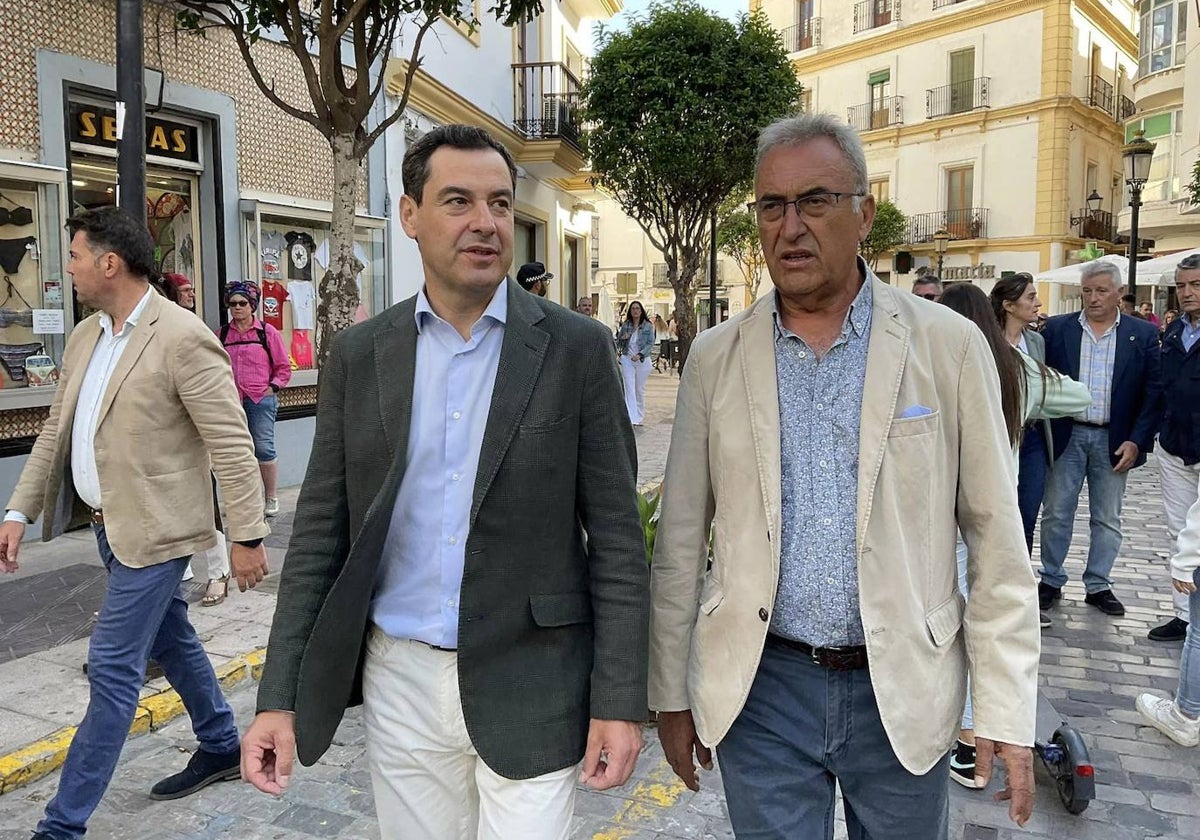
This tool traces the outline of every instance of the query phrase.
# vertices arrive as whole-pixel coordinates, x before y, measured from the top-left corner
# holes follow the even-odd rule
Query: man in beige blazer
[[[660,714],[660,738],[674,771],[694,790],[698,785],[693,758],[711,769],[711,748],[717,746],[731,821],[737,836],[764,838],[832,838],[835,780],[841,785],[850,837],[925,840],[947,836],[947,758],[959,726],[968,667],[972,670],[980,771],[985,783],[995,754],[1006,763],[1011,818],[1023,825],[1032,808],[1032,762],[1039,639],[1035,584],[1024,546],[994,364],[980,330],[949,310],[884,285],[856,255],[875,215],[861,144],[853,131],[829,115],[805,115],[773,124],[760,135],[753,208],[775,290],[745,312],[697,337],[680,385],[652,574],[650,705]],[[958,594],[955,558],[956,529],[969,546],[969,603]]]
[[[58,536],[75,521],[90,521],[108,574],[107,591],[90,642],[88,658],[89,708],[69,748],[59,787],[33,837],[69,840],[81,837],[110,780],[134,716],[148,656],[158,662],[188,708],[200,746],[185,769],[153,786],[151,798],[178,799],[216,781],[239,777],[239,733],[211,665],[190,622],[179,585],[190,556],[215,544],[210,468],[215,471],[227,501],[226,532],[233,545],[231,563],[241,589],[254,586],[267,572],[262,494],[252,445],[224,349],[202,320],[164,299],[147,282],[153,270],[153,245],[143,223],[115,207],[81,212],[67,223],[72,235],[68,267],[79,302],[99,311],[76,326],[65,349],[57,394],[0,526],[0,569],[14,572],[25,526],[44,513],[43,540]]]

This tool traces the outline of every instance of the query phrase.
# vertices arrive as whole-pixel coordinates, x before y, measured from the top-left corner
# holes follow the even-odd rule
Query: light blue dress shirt
[[[1186,352],[1190,352],[1192,347],[1200,337],[1200,314],[1193,320],[1189,318],[1186,314],[1180,316],[1183,323],[1183,328],[1180,337]]]
[[[464,341],[455,328],[434,313],[423,291],[419,292],[415,313],[418,333],[412,410],[404,474],[393,511],[371,608],[372,621],[390,636],[416,640],[444,648],[457,648],[459,601],[469,523],[480,453],[500,357],[507,311],[507,283],[501,283],[486,311],[472,327],[470,340]]]
[[[1117,331],[1122,317],[1119,311],[1115,321],[1102,336],[1097,337],[1086,318],[1086,313],[1080,312],[1079,319],[1082,329],[1079,380],[1088,387],[1091,394],[1091,405],[1076,418],[1085,422],[1103,425],[1110,423],[1112,389],[1116,357]]]

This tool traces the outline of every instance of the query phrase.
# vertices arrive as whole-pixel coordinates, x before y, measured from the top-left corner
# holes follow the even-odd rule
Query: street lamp
[[[1130,248],[1128,278],[1128,293],[1136,297],[1136,271],[1139,240],[1138,226],[1139,210],[1141,203],[1141,193],[1148,178],[1151,163],[1156,144],[1144,139],[1144,131],[1138,130],[1131,142],[1122,147],[1125,180],[1130,189],[1131,225],[1130,237],[1131,241]]]
[[[1081,235],[1086,236],[1087,230],[1084,224],[1087,220],[1094,218],[1099,209],[1102,199],[1097,190],[1093,189],[1091,193],[1086,200],[1087,208],[1086,214],[1077,217],[1072,215],[1070,222],[1071,226],[1081,226]]]
[[[937,273],[938,279],[941,280],[943,271],[943,261],[951,236],[943,227],[933,234],[933,239],[937,256],[938,254]]]

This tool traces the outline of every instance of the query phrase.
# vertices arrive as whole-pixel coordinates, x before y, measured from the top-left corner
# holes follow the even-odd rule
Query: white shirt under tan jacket
[[[968,657],[972,661],[976,731],[980,737],[1028,746],[1033,742],[1040,643],[1035,584],[1024,542],[994,360],[979,329],[957,314],[872,279],[873,304],[859,443],[856,541],[861,613],[874,690],[885,729],[898,759],[911,773],[924,774],[945,754],[956,735],[963,706]],[[755,677],[769,624],[778,582],[781,492],[780,419],[774,348],[774,293],[731,320],[702,334],[694,341],[680,387],[652,571],[650,706],[657,711],[692,710],[701,741],[716,746],[739,714]],[[955,553],[956,529],[960,529],[970,550],[968,605],[958,593]],[[710,518],[715,526],[712,571],[705,572]]]
[[[231,541],[249,541],[270,533],[262,517],[262,490],[252,442],[233,381],[228,356],[211,330],[196,316],[152,292],[122,335],[124,344],[110,368],[93,370],[93,376],[109,376],[98,404],[86,418],[93,400],[80,401],[86,374],[95,354],[109,352],[113,341],[102,329],[99,312],[75,327],[63,355],[62,374],[51,409],[7,507],[33,520],[44,513],[43,540],[61,534],[78,511],[72,454],[75,421],[93,423],[94,474],[84,467],[87,497],[99,491],[107,538],[115,557],[126,567],[144,567],[198,552],[216,544],[209,457],[227,503],[226,534]]]

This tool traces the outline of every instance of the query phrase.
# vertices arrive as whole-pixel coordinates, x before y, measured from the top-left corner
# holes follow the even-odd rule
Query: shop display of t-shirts
[[[289,297],[289,293],[283,284],[264,279],[261,294],[262,320],[282,333],[284,327],[283,304]]]
[[[261,249],[262,271],[262,279],[272,279],[276,280],[283,279],[283,256],[288,244],[283,235],[275,231],[264,232]]]
[[[308,281],[312,280],[312,256],[317,244],[312,236],[304,232],[290,231],[285,234],[288,252],[288,278],[292,280],[301,280]]]
[[[322,241],[320,245],[313,254],[314,259],[324,268],[328,270],[330,264],[329,245],[329,239],[327,238]],[[368,256],[366,252],[358,242],[353,242],[353,255],[360,262],[362,267],[359,270],[359,274],[369,263]]]
[[[312,281],[295,280],[287,284],[287,291],[292,305],[293,323],[294,330],[309,330],[314,329],[315,323],[314,314],[315,292]]]
[[[308,331],[300,328],[293,331],[291,343],[291,358],[297,369],[311,369],[313,365],[313,353]]]

